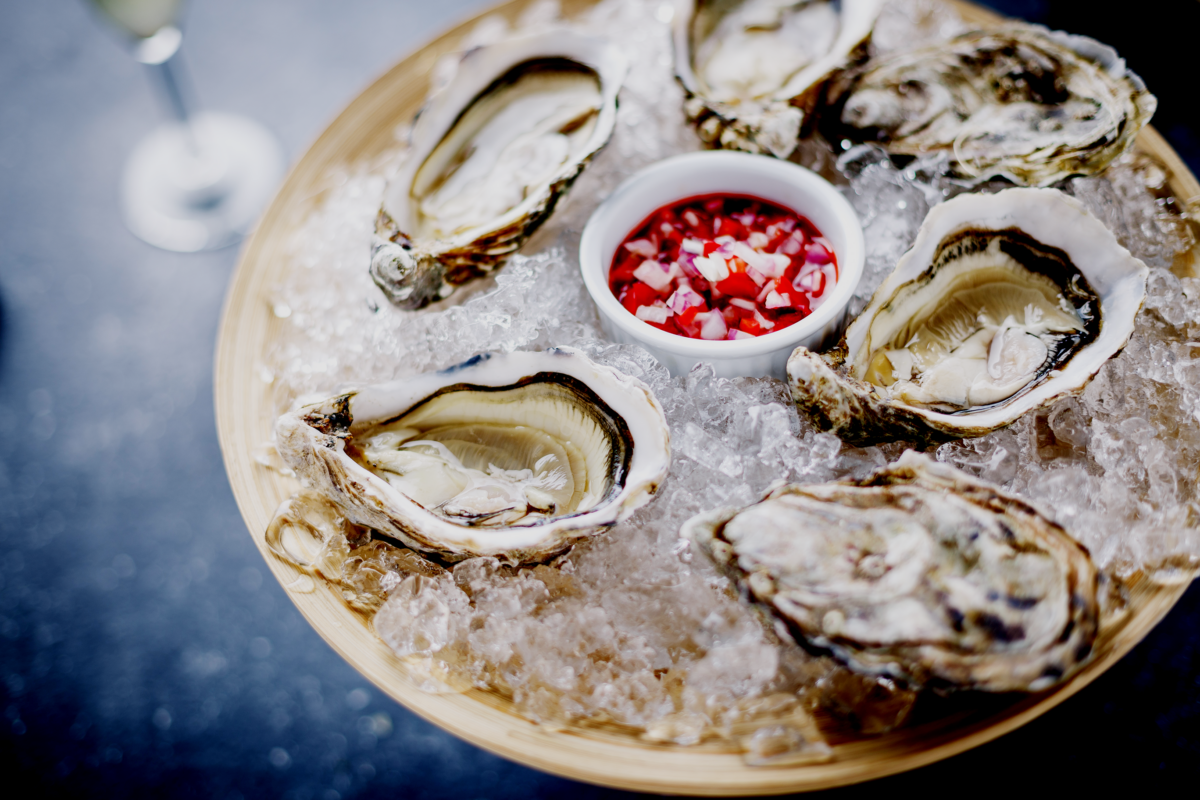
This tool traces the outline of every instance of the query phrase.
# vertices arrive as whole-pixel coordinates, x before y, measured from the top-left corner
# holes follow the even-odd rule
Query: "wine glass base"
[[[196,115],[190,125],[172,122],[159,126],[138,143],[125,166],[121,188],[121,208],[126,225],[136,236],[157,247],[176,252],[196,252],[221,248],[237,242],[248,232],[278,187],[286,166],[280,145],[269,131],[250,119],[223,113],[209,112]]]

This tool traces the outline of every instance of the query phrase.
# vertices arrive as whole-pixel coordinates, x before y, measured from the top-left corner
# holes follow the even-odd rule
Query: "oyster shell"
[[[343,393],[283,414],[276,424],[276,445],[282,457],[313,490],[336,503],[351,521],[453,561],[475,556],[492,556],[512,564],[544,560],[568,548],[572,543],[625,519],[650,499],[667,474],[670,459],[669,435],[663,411],[647,387],[639,381],[594,363],[573,348],[559,348],[548,351],[482,355],[446,370]]]
[[[966,194],[935,207],[921,226],[914,243],[848,329],[840,348],[823,357],[798,347],[789,359],[787,369],[795,403],[820,426],[856,444],[899,439],[927,440],[977,436],[1011,423],[1025,412],[1081,390],[1104,363],[1126,345],[1145,295],[1148,268],[1120,245],[1111,232],[1076,200],[1054,189],[1010,189],[994,194]]]
[[[685,112],[706,144],[787,158],[795,148],[806,116],[811,113],[828,78],[836,71],[865,58],[867,43],[883,0],[679,0],[673,34],[677,78],[686,92]]]
[[[450,83],[432,93],[413,124],[407,161],[389,184],[376,223],[369,270],[374,281],[394,304],[415,309],[449,295],[457,285],[489,272],[526,240],[551,213],[556,203],[592,157],[608,141],[615,124],[618,92],[628,66],[624,57],[613,45],[565,31],[515,38],[467,51]]]
[[[914,156],[932,152],[945,152],[955,175],[971,178],[1005,177],[1021,185],[1046,186],[1072,174],[1097,174],[1132,147],[1138,133],[1155,112],[1156,99],[1113,49],[1089,38],[1030,25],[1010,25],[996,29],[971,32],[936,45],[895,55],[843,75],[830,86],[831,103],[826,134],[833,142],[843,138],[877,142],[893,154]]]
[[[828,650],[855,670],[935,686],[1000,691],[1044,689],[1070,676],[1089,659],[1100,622],[1098,573],[1086,549],[1026,501],[909,450],[898,461],[863,480],[811,486],[789,485],[774,490],[762,501],[743,510],[724,509],[697,516],[684,524],[682,532],[734,578],[748,595],[811,645]]]

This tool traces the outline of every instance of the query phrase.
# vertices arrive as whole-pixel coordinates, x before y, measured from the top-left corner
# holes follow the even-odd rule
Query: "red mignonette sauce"
[[[759,198],[738,195],[712,194],[685,199],[658,209],[617,248],[609,275],[609,286],[619,301],[631,313],[652,326],[677,335],[710,340],[749,338],[780,330],[806,318],[829,297],[838,278],[837,260],[831,246],[810,221],[794,212]]]

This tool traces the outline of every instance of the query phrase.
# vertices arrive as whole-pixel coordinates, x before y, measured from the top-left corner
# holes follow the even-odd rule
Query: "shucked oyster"
[[[1081,390],[1106,361],[1126,345],[1145,294],[1148,268],[1119,245],[1112,233],[1076,200],[1053,189],[1010,189],[994,194],[966,194],[933,208],[922,225],[914,243],[850,327],[840,348],[823,357],[798,347],[786,366],[795,402],[819,426],[855,443],[978,436],[1012,422],[1025,412]]]
[[[828,649],[856,670],[927,684],[994,691],[1041,690],[1071,675],[1089,659],[1099,626],[1098,573],[1086,549],[1025,501],[909,450],[898,461],[862,481],[778,488],[759,503],[742,510],[723,509],[698,516],[684,524],[683,533],[733,576],[754,601],[764,605],[793,632],[816,647]]]
[[[845,138],[878,142],[891,153],[912,156],[933,152],[946,152],[955,175],[974,178],[1002,176],[1022,185],[1045,186],[1073,174],[1097,174],[1132,146],[1137,135],[1154,113],[1156,100],[1114,50],[1089,38],[1027,25],[1012,25],[997,29],[967,33],[943,43],[894,55],[845,74],[831,85],[832,104],[825,133],[833,140]]]
[[[836,71],[865,57],[865,48],[883,0],[679,0],[673,37],[677,77],[687,94],[685,110],[703,140],[710,145],[786,158],[795,149],[804,117],[812,111],[827,79]]]
[[[608,141],[615,123],[617,95],[626,70],[626,60],[612,45],[564,31],[516,38],[466,52],[452,81],[432,94],[413,125],[408,160],[389,185],[376,224],[370,267],[372,278],[393,303],[414,309],[449,295],[457,285],[491,271],[537,229],[592,156]]]
[[[649,500],[666,476],[669,464],[669,436],[663,411],[647,387],[639,381],[594,363],[572,348],[559,348],[543,352],[478,356],[454,368],[342,394],[282,415],[276,425],[276,443],[282,457],[312,489],[336,503],[353,523],[378,530],[417,549],[439,553],[451,560],[490,555],[512,564],[544,560],[583,538],[626,518]]]

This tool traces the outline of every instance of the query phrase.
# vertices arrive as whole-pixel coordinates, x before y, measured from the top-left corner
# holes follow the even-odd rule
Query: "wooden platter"
[[[1087,668],[1059,688],[1012,702],[982,697],[977,704],[958,704],[942,716],[878,737],[834,743],[835,759],[825,764],[767,768],[747,766],[730,746],[715,742],[689,747],[649,744],[618,728],[583,726],[551,731],[519,717],[505,698],[481,689],[458,694],[429,694],[418,689],[400,661],[367,627],[365,618],[347,607],[337,591],[280,561],[269,553],[262,536],[278,504],[297,488],[295,482],[257,463],[252,453],[270,437],[275,415],[268,386],[258,377],[263,356],[282,333],[283,323],[268,308],[268,292],[288,263],[287,246],[294,231],[322,198],[332,171],[367,160],[395,146],[395,127],[409,121],[427,93],[429,72],[438,57],[452,51],[476,20],[468,20],[397,64],[349,104],[294,167],[245,248],[229,288],[219,332],[215,369],[215,404],[220,443],[232,488],[249,531],[268,565],[306,619],[331,646],[382,691],[431,722],[472,743],[525,765],[586,782],[640,791],[721,796],[782,793],[844,785],[916,768],[987,742],[1035,718],[1077,692],[1119,660],[1161,620],[1186,589],[1186,583],[1163,587],[1142,580],[1133,586],[1129,615],[1098,644],[1098,655]],[[1171,188],[1180,199],[1200,197],[1200,184],[1161,137],[1149,127],[1138,138],[1138,148],[1162,162],[1172,173]],[[972,5],[959,4],[959,10],[972,24],[995,22],[997,16]],[[490,11],[513,21],[532,0],[511,0]],[[586,0],[563,0],[566,16],[591,4]]]

